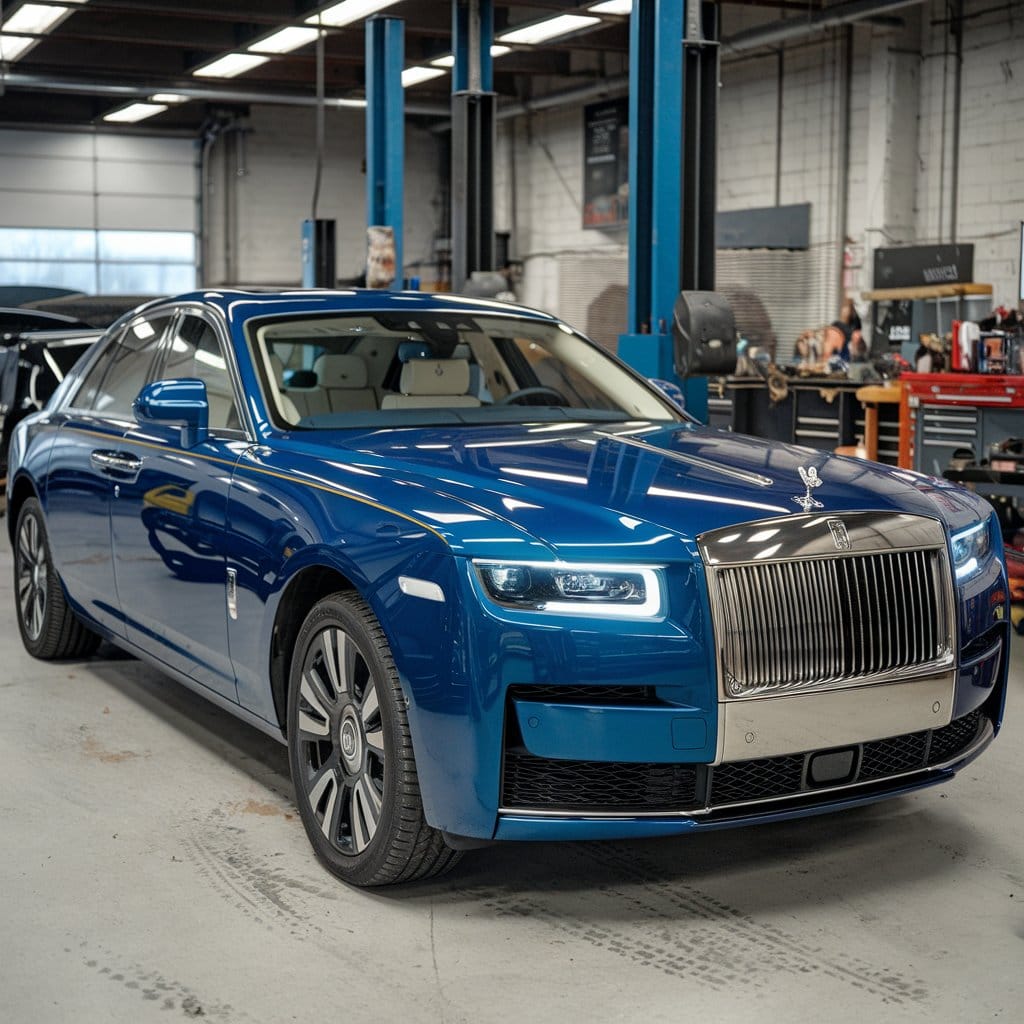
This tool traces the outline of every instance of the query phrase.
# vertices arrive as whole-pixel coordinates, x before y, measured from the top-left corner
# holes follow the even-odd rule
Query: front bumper
[[[988,746],[995,734],[994,722],[982,708],[940,729],[897,736],[837,750],[813,751],[779,757],[712,765],[627,764],[601,763],[600,779],[579,762],[526,763],[521,756],[507,759],[503,796],[512,806],[501,806],[495,839],[604,839],[670,835],[802,817],[867,804],[947,781]],[[849,761],[842,779],[816,779],[816,765],[821,762],[829,773],[838,760]],[[606,801],[609,793],[630,806],[617,810],[605,803],[602,811],[582,803],[599,795]],[[519,797],[536,805],[547,799],[550,808],[513,806]],[[653,800],[662,806],[644,811],[643,802]],[[676,800],[675,809],[663,804],[666,797]]]

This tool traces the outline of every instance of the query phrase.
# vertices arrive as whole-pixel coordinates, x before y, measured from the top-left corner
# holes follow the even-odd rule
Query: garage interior
[[[695,4],[683,0],[480,2],[259,0],[8,0],[0,5],[0,306],[64,311],[100,327],[146,297],[216,287],[359,286],[367,281],[367,227],[393,226],[397,287],[506,296],[561,316],[648,376],[675,380],[695,414],[717,426],[830,451],[836,448],[971,485],[998,507],[1008,545],[1024,549],[1024,6],[1017,0],[772,0]],[[50,665],[32,660],[18,642],[9,544],[0,556],[2,740],[0,985],[10,1019],[281,1021],[334,1012],[372,1020],[670,1020],[701,1012],[719,1020],[988,1020],[1019,1015],[1024,924],[1024,773],[1017,706],[1024,688],[1024,638],[1013,637],[1007,720],[992,750],[945,787],[830,815],[666,841],[499,845],[472,852],[448,878],[384,892],[349,889],[318,868],[297,822],[285,749],[107,644],[90,661]],[[746,373],[680,376],[670,325],[680,287],[727,294],[749,359]],[[836,374],[806,354],[850,299],[878,375]],[[980,324],[972,350],[962,323]]]

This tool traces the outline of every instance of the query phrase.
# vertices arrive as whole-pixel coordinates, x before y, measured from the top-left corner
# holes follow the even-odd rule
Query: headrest
[[[468,390],[470,377],[468,360],[458,359],[444,360],[426,359],[416,359],[404,364],[400,380],[400,390],[403,394],[427,396],[431,395],[444,396],[464,395]]]
[[[314,369],[322,386],[353,389],[366,387],[368,379],[366,364],[360,356],[345,354],[324,354],[317,358],[314,364]]]

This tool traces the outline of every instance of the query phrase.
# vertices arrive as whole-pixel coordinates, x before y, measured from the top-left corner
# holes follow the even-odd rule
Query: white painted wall
[[[194,145],[187,139],[104,133],[79,133],[52,131],[0,130],[0,227],[178,230],[196,230]]]
[[[311,216],[315,171],[315,115],[311,109],[255,105],[245,123],[244,141],[235,133],[219,139],[211,148],[206,194],[206,220],[208,232],[206,283],[297,284],[301,279],[301,224]],[[326,150],[317,216],[336,220],[337,272],[340,278],[353,278],[364,271],[366,254],[365,173],[365,114],[360,110],[327,110],[325,117]],[[425,285],[434,279],[433,253],[435,236],[439,233],[442,207],[442,150],[439,136],[409,123],[405,139],[405,203],[404,258],[407,276],[419,274]],[[418,260],[425,263],[419,271],[414,266]]]

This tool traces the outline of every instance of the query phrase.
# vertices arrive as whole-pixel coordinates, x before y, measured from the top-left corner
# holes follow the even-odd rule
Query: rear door
[[[205,381],[210,410],[208,439],[192,448],[182,448],[180,427],[149,423],[132,423],[118,446],[137,468],[134,478],[122,482],[112,506],[112,530],[117,590],[125,618],[128,639],[222,696],[236,700],[235,680],[228,647],[225,530],[227,500],[234,464],[249,445],[240,414],[230,354],[213,316],[200,311],[182,313],[171,327],[158,370],[159,379],[197,377]]]
[[[152,377],[160,344],[172,318],[168,312],[136,317],[117,336],[107,341],[66,408],[59,416],[59,436],[54,444],[45,484],[44,497],[48,534],[54,558],[72,603],[92,619],[118,636],[126,635],[117,593],[111,545],[110,510],[115,493],[133,475],[133,467],[120,443],[134,420],[130,406],[136,395]]]

